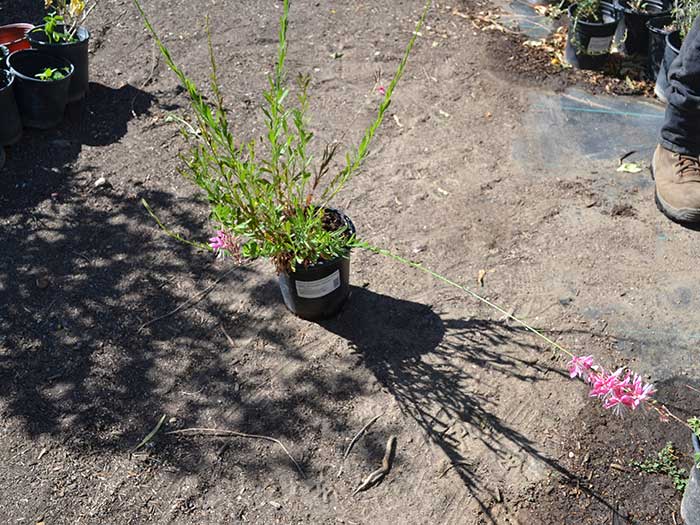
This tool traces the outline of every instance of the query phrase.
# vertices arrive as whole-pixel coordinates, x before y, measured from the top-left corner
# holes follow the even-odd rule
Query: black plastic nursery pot
[[[673,18],[669,15],[665,16],[661,16],[648,20],[646,24],[648,31],[648,59],[647,66],[648,74],[651,80],[655,81],[658,75],[664,55],[666,44],[666,36],[671,32],[670,27],[673,22]]]
[[[14,93],[15,77],[10,71],[4,69],[0,69],[0,115],[2,115],[2,119],[0,119],[0,149],[4,146],[15,144],[21,138],[22,132],[22,124],[19,112],[17,106]]]
[[[681,506],[681,516],[686,525],[700,525],[700,472],[695,464],[692,468],[689,480],[683,495]],[[700,443],[697,437],[693,434],[692,438],[693,442],[693,446],[695,453],[700,453]]]
[[[669,87],[668,74],[669,69],[673,61],[678,57],[682,43],[680,32],[676,30],[671,32],[666,35],[664,53],[657,77],[654,90],[656,95],[665,102],[667,101],[666,94]]]
[[[22,121],[24,126],[42,129],[49,129],[58,125],[62,120],[67,103],[71,77],[73,73],[73,65],[65,59],[34,50],[22,50],[11,54],[8,60],[10,71],[15,75],[15,96]],[[62,80],[48,81],[39,80],[36,76],[47,68],[53,68],[57,69],[68,68],[68,74]]]
[[[671,5],[669,0],[643,0],[644,11],[633,8],[629,0],[615,0],[615,7],[622,15],[622,24],[625,30],[624,49],[625,53],[629,55],[646,55],[649,48],[649,32],[647,26],[648,21],[658,17],[670,15],[670,11]]]
[[[313,321],[325,319],[332,317],[338,313],[348,298],[350,287],[349,283],[350,267],[350,252],[345,256],[326,261],[321,261],[308,267],[296,268],[294,272],[281,272],[278,279],[285,306],[294,314],[303,319]],[[351,234],[355,234],[355,228],[352,222],[348,217],[336,210],[327,210],[339,214]]]
[[[75,35],[78,41],[70,43],[50,43],[44,31],[44,26],[38,26],[26,35],[32,48],[64,59],[72,63],[75,69],[70,85],[68,102],[75,102],[85,97],[88,91],[89,79],[89,56],[88,52],[90,35],[89,31],[83,27],[79,27]],[[62,32],[63,26],[59,25],[57,29]]]
[[[602,69],[607,62],[610,50],[620,18],[620,14],[611,3],[601,2],[600,22],[591,22],[575,19],[577,4],[569,5],[569,19],[568,34],[565,53],[565,57],[568,63],[577,68],[584,69]]]

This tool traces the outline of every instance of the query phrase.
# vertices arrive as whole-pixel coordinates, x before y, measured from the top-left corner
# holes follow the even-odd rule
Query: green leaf
[[[642,171],[642,167],[637,164],[638,163],[632,162],[623,162],[617,169],[616,171],[619,172],[629,173],[633,174],[638,173]]]

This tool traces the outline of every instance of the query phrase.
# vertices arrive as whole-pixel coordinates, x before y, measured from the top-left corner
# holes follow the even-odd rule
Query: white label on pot
[[[329,294],[340,287],[340,271],[337,270],[330,275],[322,279],[314,281],[296,281],[296,288],[298,297],[312,299],[322,297]]]
[[[587,53],[607,53],[609,50],[613,40],[613,36],[606,36],[604,37],[591,37],[588,44],[587,49]]]

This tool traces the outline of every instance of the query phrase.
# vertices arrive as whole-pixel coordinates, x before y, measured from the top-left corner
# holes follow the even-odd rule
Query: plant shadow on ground
[[[215,420],[220,427],[268,434],[287,439],[301,439],[294,428],[314,402],[301,396],[271,401],[263,395],[240,401],[249,384],[257,388],[269,379],[255,366],[241,378],[237,369],[254,360],[254,352],[232,350],[220,327],[225,326],[235,341],[260,339],[274,349],[285,346],[284,335],[274,329],[286,315],[273,282],[261,285],[257,270],[249,265],[225,271],[212,259],[160,234],[137,198],[127,198],[107,190],[90,196],[90,206],[74,193],[68,202],[29,212],[19,210],[9,216],[10,226],[0,234],[0,289],[3,299],[0,309],[0,413],[16,437],[76,450],[81,461],[89,462],[91,457],[126,456],[164,413],[196,426]],[[150,459],[171,465],[181,472],[203,472],[209,447],[167,437]],[[141,194],[173,224],[196,235],[207,229],[199,208],[160,191]],[[244,306],[233,314],[229,300],[215,301],[207,291],[218,281],[218,288],[238,290],[238,298],[246,296],[255,282],[252,308]],[[256,453],[235,460],[236,466],[253,473],[272,469],[274,463]],[[328,385],[293,375],[289,381],[328,393]],[[302,356],[292,347],[285,355],[299,362]],[[168,316],[189,301],[193,304]],[[348,385],[346,392],[353,392],[358,385]],[[256,445],[240,444],[238,451]]]
[[[155,424],[161,414],[177,415],[177,426],[210,426],[272,436],[306,448],[297,458],[306,472],[314,470],[308,436],[322,436],[328,424],[335,433],[347,432],[350,426],[336,405],[363,391],[362,378],[348,371],[320,369],[309,361],[304,342],[289,336],[290,316],[283,308],[275,282],[260,275],[255,264],[224,271],[212,259],[158,234],[138,200],[145,196],[156,210],[167,210],[165,220],[198,237],[206,227],[199,206],[155,190],[129,198],[106,189],[86,199],[77,192],[61,205],[7,212],[8,226],[0,235],[0,289],[3,295],[0,317],[0,415],[12,424],[13,432],[33,440],[51,440],[77,451],[85,462],[96,456],[127,454]],[[525,383],[542,380],[543,373],[562,373],[535,359],[541,350],[527,342],[523,331],[499,322],[476,319],[450,319],[426,306],[353,287],[351,299],[340,317],[320,324],[353,344],[367,367],[448,457],[463,484],[478,500],[490,487],[471,469],[449,427],[457,421],[498,458],[510,454],[503,441],[574,480],[573,474],[538,450],[537,445],[495,415],[494,399],[472,388],[480,373],[497,373]],[[261,455],[255,443],[228,444],[217,451],[192,440],[162,435],[158,447],[148,450],[150,460],[174,466],[175,471],[205,473],[217,461],[216,475],[233,480],[243,471],[254,480],[278,466],[295,476],[287,457]],[[207,292],[218,279],[225,293],[217,298]],[[193,304],[148,326],[143,325],[189,303]],[[479,499],[485,514],[489,515],[488,503]],[[382,456],[377,446],[372,455]]]
[[[89,463],[96,458],[125,457],[164,414],[177,417],[178,423],[168,423],[169,430],[183,426],[213,426],[275,437],[306,449],[308,433],[321,434],[318,421],[330,421],[336,430],[349,428],[333,403],[351,399],[363,386],[350,374],[322,374],[309,360],[303,344],[296,344],[289,335],[291,316],[284,308],[275,282],[259,272],[256,264],[225,269],[212,257],[195,251],[161,234],[139,201],[145,197],[167,224],[175,224],[187,237],[202,238],[208,226],[200,204],[159,191],[142,191],[133,195],[108,187],[97,190],[71,187],[69,175],[56,180],[49,189],[61,192],[62,198],[56,201],[28,195],[2,211],[5,227],[0,233],[0,385],[0,415],[7,424],[7,451],[12,459],[28,442],[72,450],[78,462]],[[216,470],[216,475],[238,480],[241,470],[254,480],[277,468],[295,477],[294,468],[283,454],[261,454],[258,442],[237,442],[224,452],[190,439],[159,435],[158,446],[146,450],[147,460],[167,465],[180,474],[194,472],[211,477],[211,463],[221,464],[219,454],[226,454],[225,468]],[[14,177],[0,179],[0,193],[11,193]],[[310,458],[296,449],[295,454],[306,471]]]
[[[532,334],[521,328],[512,326],[505,322],[485,319],[450,319],[445,315],[439,315],[429,306],[383,296],[364,289],[354,288],[351,300],[339,318],[321,323],[324,327],[351,342],[380,383],[395,397],[403,412],[410,414],[429,438],[443,451],[464,486],[476,500],[487,519],[496,524],[490,508],[491,502],[497,500],[495,488],[476,471],[476,458],[468,456],[461,438],[467,435],[499,461],[507,462],[514,453],[525,454],[575,483],[577,476],[538,448],[538,444],[496,415],[497,393],[487,391],[489,374],[497,374],[509,381],[528,383],[546,380],[556,375],[566,375],[558,366],[551,366],[541,359],[542,348],[527,342]],[[615,507],[594,490],[584,490],[592,497],[610,509]],[[384,450],[377,450],[375,454],[380,459]]]
[[[132,119],[147,114],[154,100],[153,95],[127,84],[118,89],[91,82],[89,94],[85,100],[68,106],[62,123],[55,129],[43,131],[24,128],[24,133],[19,143],[7,148],[7,162],[2,171],[2,191],[0,195],[0,216],[13,209],[31,207],[48,197],[62,186],[61,178],[74,173],[69,167],[78,158],[83,146],[106,146],[117,142],[126,135],[128,122]],[[82,171],[93,171],[88,165]]]

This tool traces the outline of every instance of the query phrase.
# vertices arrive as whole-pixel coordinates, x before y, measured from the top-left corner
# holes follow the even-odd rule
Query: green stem
[[[467,287],[459,284],[452,280],[420,264],[407,259],[393,253],[387,250],[372,246],[363,241],[357,241],[356,246],[367,250],[379,255],[385,256],[428,274],[449,285],[467,293],[475,299],[495,310],[501,313],[507,318],[517,323],[540,338],[559,351],[573,358],[575,355],[532,326],[513,315],[504,309],[473,291]]]

